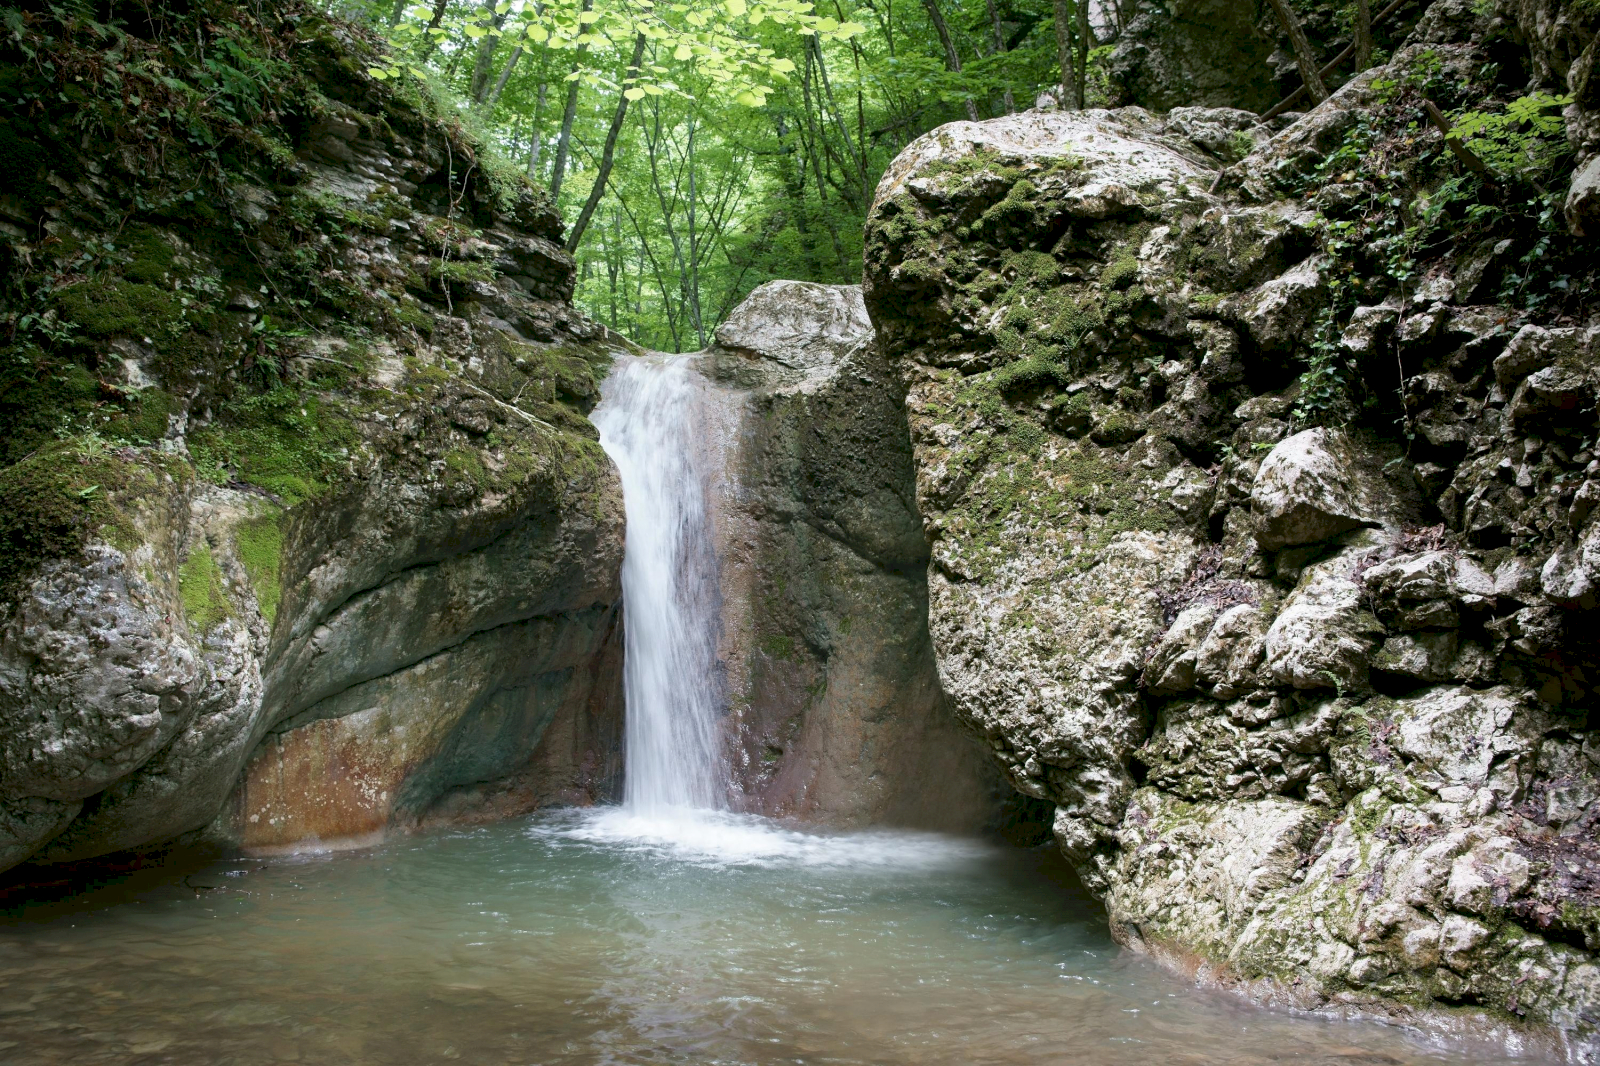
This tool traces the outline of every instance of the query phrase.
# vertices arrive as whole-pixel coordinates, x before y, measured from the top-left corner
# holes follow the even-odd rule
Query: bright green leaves
[[[1456,116],[1449,137],[1460,141],[1491,168],[1501,173],[1531,173],[1547,169],[1561,155],[1569,150],[1563,134],[1564,127],[1560,110],[1573,102],[1572,96],[1537,91],[1509,102],[1503,112],[1468,111]]]
[[[793,61],[782,57],[760,39],[756,29],[768,23],[782,31],[839,42],[866,32],[863,24],[815,15],[810,0],[767,0],[753,5],[747,0],[711,0],[658,4],[650,0],[604,0],[585,10],[576,0],[551,0],[539,6],[520,0],[504,0],[489,8],[468,7],[466,15],[433,26],[434,10],[423,3],[407,7],[393,33],[397,55],[414,52],[428,39],[443,41],[453,37],[474,41],[495,37],[558,49],[585,49],[600,56],[624,54],[638,35],[653,43],[656,60],[693,65],[696,75],[743,104],[760,107],[773,91],[770,82],[784,82],[796,68]],[[666,78],[658,61],[629,81],[629,100],[683,89]],[[381,80],[420,66],[398,57],[390,65],[369,67],[368,73]],[[585,65],[573,80],[614,91],[617,85]]]

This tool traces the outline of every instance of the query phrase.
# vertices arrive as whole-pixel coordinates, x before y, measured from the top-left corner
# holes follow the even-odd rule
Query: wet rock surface
[[[719,464],[727,476],[711,488],[722,589],[722,653],[730,712],[729,753],[736,803],[754,812],[837,826],[890,824],[970,831],[994,819],[998,781],[972,737],[960,726],[939,686],[927,629],[927,542],[915,509],[911,448],[899,388],[880,354],[858,287],[774,282],[759,287],[731,315],[696,364],[713,383],[722,418]]]
[[[560,223],[541,191],[466,181],[449,160],[472,147],[411,99],[331,61],[371,45],[298,8],[279,32],[300,34],[300,75],[337,97],[300,129],[262,131],[285,140],[294,158],[283,184],[239,182],[240,228],[218,242],[205,230],[134,226],[168,273],[146,272],[145,289],[202,277],[226,307],[188,337],[193,363],[179,370],[151,324],[112,324],[91,336],[101,362],[168,406],[147,439],[99,453],[54,448],[44,460],[99,480],[82,497],[106,501],[80,550],[18,564],[0,611],[0,866],[74,860],[203,835],[261,848],[370,836],[396,824],[524,810],[549,801],[586,802],[614,794],[620,777],[620,487],[586,417],[615,344],[570,308],[573,262],[560,246]],[[227,246],[243,239],[263,262],[280,253],[286,204],[334,232],[321,238],[321,281],[353,294],[336,317],[283,304],[270,285],[227,291]],[[95,198],[52,207],[46,219],[56,240],[76,239],[102,210],[120,218],[121,175],[109,174]],[[287,320],[298,326],[279,350],[248,340]],[[6,476],[30,477],[27,459]],[[258,353],[239,366],[240,344]]]
[[[1593,912],[1600,900],[1600,766],[1594,729],[1595,473],[1597,335],[1591,324],[1524,323],[1464,283],[1355,309],[1337,342],[1348,353],[1384,353],[1415,436],[1409,445],[1350,418],[1307,423],[1302,382],[1317,321],[1330,299],[1311,214],[1283,191],[1344,137],[1382,71],[1365,74],[1285,130],[1252,128],[1250,157],[1232,165],[1194,114],[1040,112],[942,127],[910,146],[882,181],[869,225],[864,295],[886,356],[907,392],[918,506],[932,546],[928,619],[942,686],[1018,790],[1054,804],[1056,840],[1106,906],[1116,936],[1208,981],[1296,1007],[1369,1013],[1550,1041],[1579,1062],[1600,1054],[1600,972]]]

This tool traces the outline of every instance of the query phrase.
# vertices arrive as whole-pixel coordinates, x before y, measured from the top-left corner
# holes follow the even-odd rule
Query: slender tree
[[[948,68],[953,74],[960,74],[963,68],[957,49],[938,4],[938,0],[924,0],[924,4],[942,44]],[[969,94],[964,102],[970,121],[978,121],[979,117],[975,102]]]
[[[1296,16],[1284,0],[1268,0],[1278,19],[1289,38],[1304,85],[1314,103],[1321,103],[1329,94],[1320,72],[1320,65],[1305,33]]]
[[[559,198],[569,154],[572,131],[576,117],[579,89],[579,82],[576,76],[581,68],[582,57],[587,48],[586,43],[577,46],[572,69],[572,75],[568,83],[568,90],[549,186],[552,199]],[[580,11],[587,12],[592,8],[592,0],[582,0]]]
[[[992,30],[994,51],[995,55],[1002,55],[1008,51],[1002,28],[1001,18],[995,0],[985,0]],[[1003,94],[1005,108],[1007,113],[1014,113],[1016,109],[1013,95],[1009,82],[1005,86]]]
[[[535,108],[531,123],[530,140],[530,153],[526,173],[530,180],[538,179],[539,165],[543,145],[542,130],[542,116],[545,108],[548,84],[541,79],[537,89]]]
[[[1060,106],[1064,109],[1072,106],[1078,96],[1074,88],[1074,63],[1071,36],[1072,0],[1053,0],[1054,27],[1060,78]]]
[[[1086,108],[1086,93],[1088,77],[1088,53],[1093,42],[1093,35],[1089,20],[1089,0],[1075,0],[1077,27],[1076,39],[1077,55],[1076,103],[1079,110]]]
[[[1356,0],[1353,44],[1355,69],[1358,74],[1372,66],[1373,39],[1372,18],[1370,0]]]
[[[605,141],[598,171],[588,197],[567,239],[566,246],[569,251],[576,249],[603,195],[614,164],[616,147],[631,99],[642,91],[632,87],[639,74],[647,39],[643,32],[636,35],[633,54]]]

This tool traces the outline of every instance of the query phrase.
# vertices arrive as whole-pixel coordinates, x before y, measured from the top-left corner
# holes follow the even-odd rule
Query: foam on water
[[[907,870],[926,871],[955,869],[994,857],[995,847],[973,839],[904,831],[868,831],[833,835],[802,832],[758,816],[695,808],[657,809],[644,814],[630,807],[581,810],[534,825],[529,834],[710,867],[804,867],[861,870]]]

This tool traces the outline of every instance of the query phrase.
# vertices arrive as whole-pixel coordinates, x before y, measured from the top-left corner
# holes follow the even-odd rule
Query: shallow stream
[[[891,832],[820,838],[739,816],[704,812],[646,820],[616,807],[397,839],[369,851],[211,864],[185,876],[152,872],[60,902],[13,906],[0,924],[0,1060],[12,1066],[43,1064],[426,1064],[797,1063],[860,1064],[1073,1064],[1077,1066],[1480,1063],[1504,1061],[1503,1048],[1432,1047],[1400,1029],[1271,1013],[1192,987],[1111,943],[1100,914],[1049,847],[1028,851],[951,837]]]

